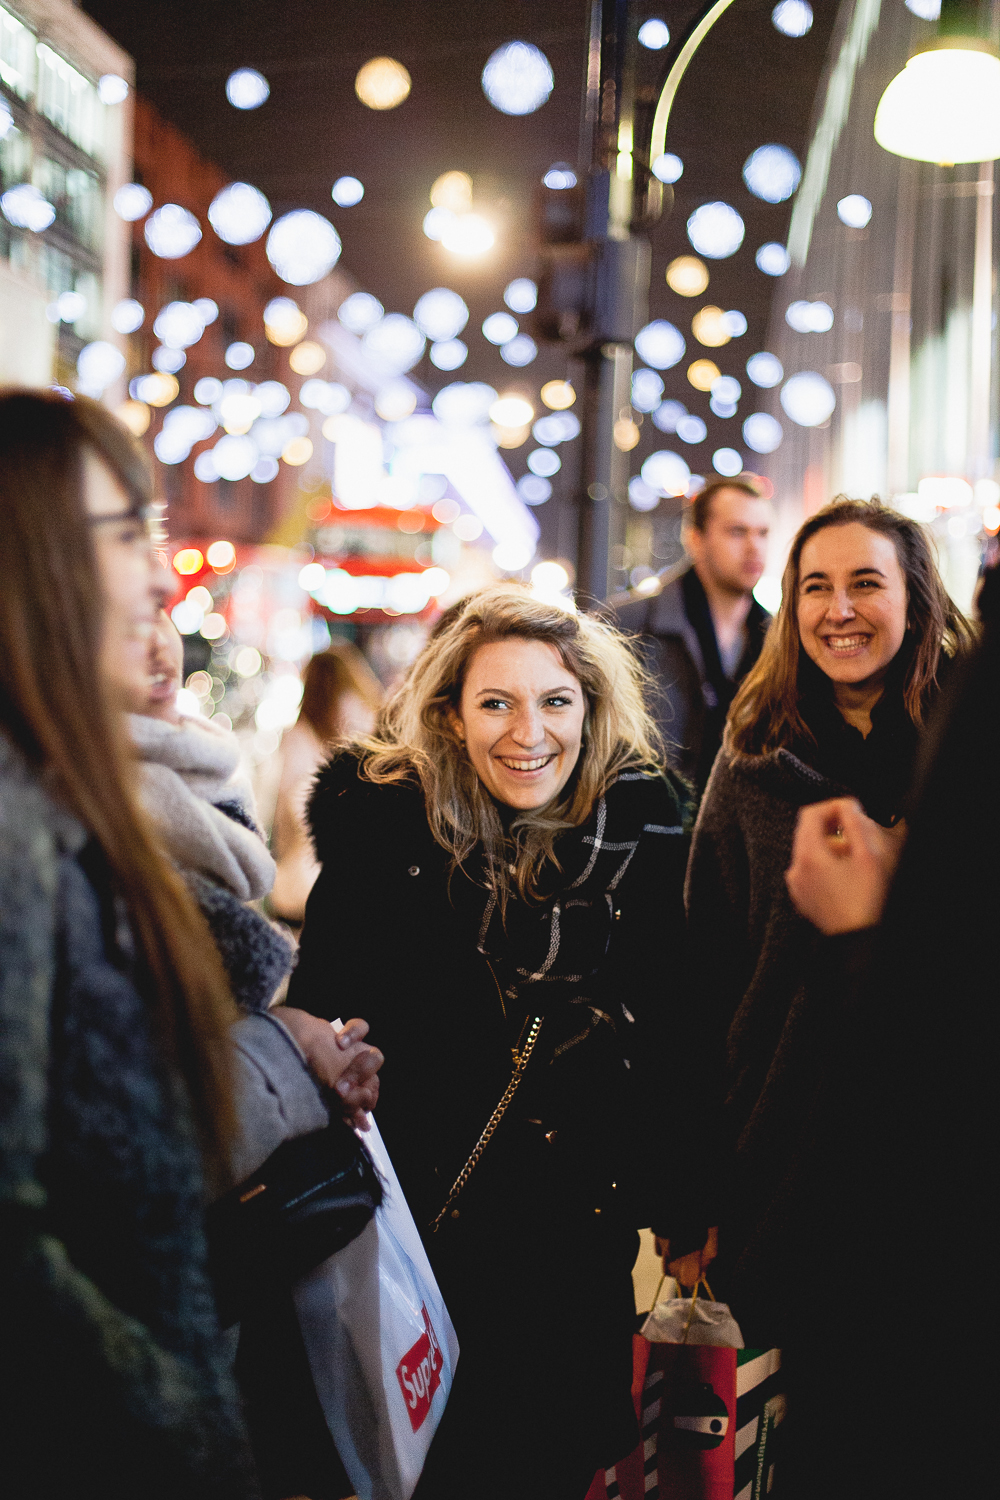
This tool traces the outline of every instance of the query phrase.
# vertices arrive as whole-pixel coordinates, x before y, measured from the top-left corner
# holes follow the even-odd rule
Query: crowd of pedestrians
[[[688,563],[602,615],[572,612],[509,582],[483,589],[449,609],[387,704],[360,653],[336,646],[308,664],[301,721],[287,736],[271,857],[232,736],[175,708],[183,657],[148,541],[149,474],[137,444],[97,403],[20,391],[0,396],[0,1329],[0,1468],[18,1495],[340,1500],[351,1491],[310,1376],[288,1278],[260,1285],[237,1330],[220,1329],[212,1211],[288,1144],[377,1121],[458,1334],[462,1356],[416,1500],[574,1500],[640,1441],[632,1398],[633,1268],[641,1227],[655,1232],[665,1268],[690,1287],[707,1268],[753,1346],[785,1350],[789,1404],[777,1494],[843,1495],[843,1448],[855,1453],[851,1496],[912,1492],[939,1469],[938,1494],[969,1494],[986,1476],[983,1433],[967,1431],[954,1462],[920,1443],[927,1390],[959,1430],[969,1418],[973,1332],[927,1295],[931,1276],[988,1286],[986,1177],[992,1116],[997,700],[994,578],[972,625],[946,595],[923,527],[877,502],[838,499],[808,519],[792,541],[774,620],[753,599],[770,532],[770,504],[743,480],[710,483],[689,507]]]

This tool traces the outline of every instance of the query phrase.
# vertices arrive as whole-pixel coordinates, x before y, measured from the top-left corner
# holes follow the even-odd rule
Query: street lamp
[[[886,150],[903,157],[946,165],[993,160],[1000,157],[1000,56],[996,47],[976,34],[976,9],[965,0],[943,0],[938,35],[909,61],[883,92],[874,120],[874,138]]]

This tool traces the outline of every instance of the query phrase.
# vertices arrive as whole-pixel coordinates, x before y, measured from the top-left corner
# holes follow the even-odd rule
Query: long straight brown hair
[[[798,741],[814,739],[800,712],[800,638],[798,624],[799,563],[805,543],[823,529],[856,523],[892,540],[905,579],[908,598],[907,632],[911,656],[903,684],[904,703],[911,719],[919,727],[937,689],[941,653],[954,657],[965,653],[974,642],[973,628],[947,594],[937,569],[927,533],[921,525],[874,499],[867,501],[838,497],[802,524],[792,542],[782,580],[782,602],[757,663],[744,680],[730,707],[725,736],[726,747],[736,755],[764,755]]]
[[[84,494],[84,454],[88,450],[102,462],[136,505],[146,507],[152,498],[149,468],[141,448],[117,420],[94,401],[31,391],[0,393],[0,726],[35,768],[46,771],[60,797],[103,849],[117,892],[124,898],[151,983],[157,1032],[187,1084],[211,1171],[223,1174],[224,1145],[233,1125],[226,1032],[236,1012],[217,950],[192,897],[159,850],[134,790],[135,774],[122,716],[111,703],[98,666],[104,615],[102,588]]]

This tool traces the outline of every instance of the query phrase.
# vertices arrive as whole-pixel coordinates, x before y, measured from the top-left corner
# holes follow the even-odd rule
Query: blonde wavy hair
[[[600,619],[539,600],[526,587],[503,582],[480,590],[442,620],[402,685],[383,710],[375,733],[360,742],[363,777],[377,784],[419,780],[433,837],[452,855],[456,869],[480,846],[484,852],[487,872],[504,905],[513,888],[522,898],[537,898],[539,871],[547,859],[560,869],[555,842],[562,832],[585,824],[600,797],[625,766],[642,767],[654,774],[664,769],[663,745],[645,703],[650,681],[624,636]],[[586,702],[582,750],[576,766],[559,799],[539,809],[519,813],[506,834],[496,805],[483,787],[451,720],[460,703],[466,668],[478,647],[512,638],[550,644],[582,686]]]

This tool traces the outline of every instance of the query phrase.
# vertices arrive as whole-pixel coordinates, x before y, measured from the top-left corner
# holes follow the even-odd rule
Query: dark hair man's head
[[[771,506],[751,480],[744,479],[720,479],[710,481],[693,499],[685,514],[685,544],[703,584],[707,589],[735,595],[749,595],[764,571],[769,535],[773,517]]]

